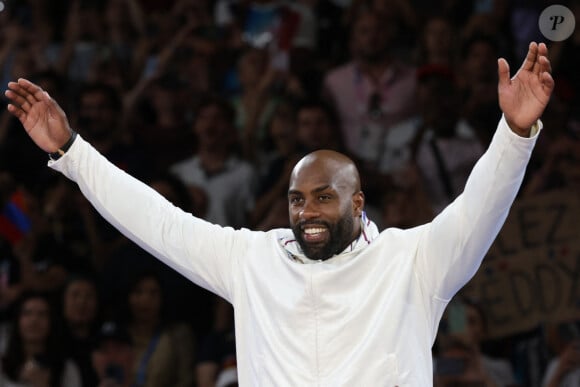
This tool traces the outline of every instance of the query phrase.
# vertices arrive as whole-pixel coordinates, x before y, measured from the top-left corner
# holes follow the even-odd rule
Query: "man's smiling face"
[[[344,156],[332,151],[318,151],[308,155],[297,164],[291,176],[288,195],[290,223],[296,239],[307,257],[314,260],[325,260],[342,251],[360,234],[360,218],[365,198],[360,190],[360,183],[356,169],[350,160]]]

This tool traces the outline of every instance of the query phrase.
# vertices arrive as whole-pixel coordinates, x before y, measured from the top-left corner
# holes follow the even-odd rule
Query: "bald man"
[[[191,280],[231,302],[234,307],[239,382],[241,386],[425,386],[433,384],[431,350],[442,313],[451,298],[472,276],[502,225],[519,188],[540,127],[539,121],[554,87],[545,44],[531,43],[528,54],[516,75],[511,79],[507,62],[499,58],[499,100],[503,114],[490,147],[476,165],[462,194],[430,223],[409,230],[389,229],[379,233],[375,224],[364,215],[364,199],[357,170],[347,157],[329,150],[310,153],[297,164],[291,176],[288,197],[291,229],[279,229],[263,232],[219,227],[197,218],[175,207],[156,192],[109,163],[88,143],[72,131],[64,113],[51,97],[35,85],[23,79],[10,83],[6,95],[11,103],[7,109],[18,118],[34,142],[50,155],[49,166],[71,178],[101,214],[132,240]]]

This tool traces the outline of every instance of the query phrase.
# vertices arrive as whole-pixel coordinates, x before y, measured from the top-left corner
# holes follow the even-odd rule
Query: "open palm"
[[[71,137],[71,130],[65,113],[56,102],[45,92],[38,86],[24,79],[19,79],[18,82],[9,82],[8,89],[5,94],[10,101],[8,108],[9,112],[18,118],[25,129],[34,142],[42,149],[48,153],[54,152],[64,144]]]
[[[510,79],[509,65],[503,58],[498,61],[499,82],[498,86],[499,104],[509,126],[520,135],[528,135],[530,128],[542,114],[549,100],[554,87],[554,82],[550,74],[551,68],[547,55],[547,46],[543,43],[538,44],[531,42],[527,55],[521,67],[514,77]]]

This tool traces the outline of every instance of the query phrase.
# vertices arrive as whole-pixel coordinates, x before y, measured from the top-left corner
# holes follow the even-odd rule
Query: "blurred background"
[[[489,144],[501,115],[497,98],[497,58],[507,58],[513,75],[524,58],[530,41],[546,42],[557,87],[542,118],[545,129],[539,139],[514,208],[479,272],[449,305],[433,349],[436,386],[580,386],[580,203],[580,31],[559,42],[548,41],[540,32],[537,19],[548,5],[563,4],[579,19],[580,1],[508,0],[168,0],[0,0],[0,84],[23,76],[41,85],[63,107],[73,127],[113,163],[153,187],[182,209],[220,225],[264,230],[289,226],[286,195],[289,172],[300,157],[316,148],[334,149],[348,154],[360,169],[368,216],[380,227],[410,228],[429,221],[460,193],[470,170]],[[33,145],[17,121],[3,109],[0,115],[0,386],[237,386],[233,317],[231,305],[193,284],[134,245],[101,218],[72,183],[46,167],[47,155]]]

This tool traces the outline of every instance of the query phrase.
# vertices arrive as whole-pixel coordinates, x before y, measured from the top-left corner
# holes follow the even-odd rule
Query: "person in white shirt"
[[[500,105],[503,114],[492,142],[475,167],[462,194],[430,223],[407,230],[389,228],[379,233],[377,227],[366,217],[358,173],[354,163],[342,154],[327,150],[314,151],[298,162],[291,175],[288,196],[291,229],[278,229],[262,232],[213,225],[175,207],[156,192],[111,164],[70,128],[65,114],[55,101],[39,87],[24,79],[9,83],[5,94],[9,100],[8,111],[18,118],[34,142],[51,156],[49,166],[75,181],[83,193],[108,221],[146,250],[194,282],[229,301],[234,306],[238,378],[241,386],[427,386],[433,383],[431,349],[442,313],[454,294],[473,276],[504,221],[520,186],[541,125],[539,119],[547,104],[554,87],[546,44],[532,42],[520,70],[511,79],[508,63],[502,58],[498,60]]]
[[[542,383],[542,387],[574,387],[580,385],[580,342],[576,340],[568,344],[559,356],[553,358],[546,369]]]

